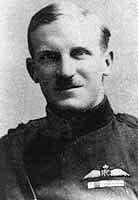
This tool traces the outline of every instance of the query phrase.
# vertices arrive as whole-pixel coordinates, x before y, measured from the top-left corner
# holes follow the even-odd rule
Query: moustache
[[[74,77],[59,77],[61,78],[57,78],[56,81],[56,88],[55,89],[60,91],[73,88],[77,88],[82,86],[82,84],[80,84],[80,81],[77,81],[72,78]]]

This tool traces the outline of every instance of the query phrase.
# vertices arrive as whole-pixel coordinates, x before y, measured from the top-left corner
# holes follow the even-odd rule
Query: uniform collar
[[[90,132],[94,131],[103,127],[109,123],[113,117],[113,111],[108,100],[106,96],[104,96],[104,98],[100,104],[99,104],[95,107],[94,108],[84,112],[79,112],[74,116],[68,119],[60,115],[58,109],[58,112],[57,112],[54,107],[54,112],[51,108],[51,106],[47,105],[46,110],[47,112],[48,128],[50,132],[49,134],[54,137],[58,138],[59,137],[68,138],[72,138],[77,137],[88,134]]]

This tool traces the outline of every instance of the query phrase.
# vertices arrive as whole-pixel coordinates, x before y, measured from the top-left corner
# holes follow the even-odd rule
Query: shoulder
[[[116,132],[120,135],[118,135],[122,142],[123,140],[125,144],[126,140],[127,142],[127,144],[132,144],[130,145],[136,144],[137,147],[138,141],[138,118],[129,114],[123,113],[117,113],[119,114],[115,114],[115,121],[116,123],[115,128]]]
[[[138,129],[138,118],[129,114],[123,113],[118,113],[116,114],[115,115],[115,116],[118,122],[122,123],[120,124],[125,124],[127,126],[131,128]]]
[[[30,122],[24,123],[20,123],[16,128],[12,128],[8,130],[8,133],[0,138],[0,150],[3,146],[7,146],[8,147],[12,142],[16,141],[17,138],[19,144],[22,140],[22,142],[26,139],[28,139],[34,135],[38,132],[38,130],[42,129],[43,127],[47,125],[47,121],[46,117],[41,118],[33,120],[28,121]]]
[[[0,138],[0,171],[4,171],[8,168],[8,171],[10,171],[11,167],[9,166],[13,165],[13,163],[19,160],[23,153],[24,149],[28,142],[36,136],[40,129],[42,129],[43,126],[46,125],[46,118],[42,118],[40,119],[32,120],[25,124],[19,124],[16,128],[12,129],[9,129],[7,134]],[[0,173],[0,178],[1,176],[1,172]]]

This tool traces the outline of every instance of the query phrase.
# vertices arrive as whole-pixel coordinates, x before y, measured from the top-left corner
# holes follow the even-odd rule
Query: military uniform
[[[15,129],[10,129],[8,135],[1,138],[0,145],[0,199],[35,199],[39,194],[39,189],[43,187],[47,188],[56,186],[61,188],[65,186],[74,184],[82,188],[86,186],[84,183],[89,174],[95,170],[98,172],[105,166],[109,167],[109,172],[117,170],[117,169],[126,174],[127,183],[130,184],[136,194],[138,195],[138,119],[132,116],[125,114],[114,114],[106,96],[100,104],[90,111],[87,111],[83,116],[77,115],[68,120],[57,115],[47,106],[47,116],[48,117],[32,121],[26,124],[21,124]],[[106,175],[108,171],[106,168]]]

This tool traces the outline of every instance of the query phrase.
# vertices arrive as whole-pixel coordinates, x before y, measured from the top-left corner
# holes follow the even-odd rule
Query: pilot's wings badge
[[[108,165],[104,164],[98,171],[97,169],[93,170],[83,177],[83,182],[87,185],[87,189],[101,188],[108,187],[124,187],[125,185],[125,177],[130,177],[129,173],[119,168],[117,168],[111,169]]]

